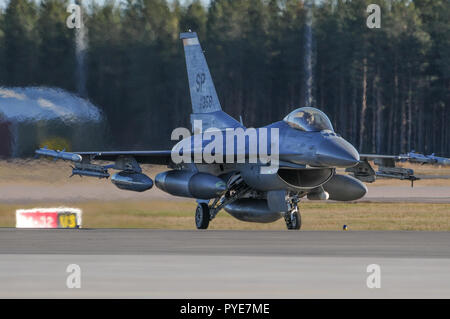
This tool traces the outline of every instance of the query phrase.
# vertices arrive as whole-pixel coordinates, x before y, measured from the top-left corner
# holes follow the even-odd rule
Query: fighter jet
[[[250,130],[223,111],[214,86],[210,72],[196,33],[188,32],[180,35],[184,48],[192,108],[191,120],[193,135],[184,138],[170,150],[142,151],[68,152],[51,150],[44,148],[37,150],[36,154],[74,162],[73,175],[110,178],[109,169],[119,170],[110,179],[120,189],[142,192],[152,188],[154,180],[142,173],[141,164],[165,164],[170,169],[160,173],[154,178],[156,187],[169,194],[196,199],[198,204],[195,214],[195,224],[198,229],[206,229],[211,221],[223,209],[237,219],[250,222],[270,223],[284,217],[287,229],[301,229],[301,220],[298,205],[301,199],[351,201],[359,199],[367,193],[367,188],[362,181],[373,182],[378,174],[374,172],[368,161],[374,159],[394,161],[404,159],[400,156],[387,158],[380,155],[366,155],[362,157],[351,144],[335,132],[330,120],[321,110],[311,107],[302,107],[294,110],[282,120],[263,127]],[[239,147],[234,143],[236,135],[229,141],[226,134],[231,131],[244,132],[245,142]],[[412,170],[391,172],[390,177],[415,180]],[[197,155],[203,155],[208,147],[214,161]],[[346,168],[353,176],[335,172],[340,168]],[[92,161],[114,162],[108,165],[100,165]],[[215,148],[210,147],[214,136]]]

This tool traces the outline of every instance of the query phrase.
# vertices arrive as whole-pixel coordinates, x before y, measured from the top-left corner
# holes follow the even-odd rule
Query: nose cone
[[[359,154],[355,148],[352,145],[342,138],[338,137],[328,137],[323,140],[319,145],[316,152],[316,158],[318,162],[321,166],[338,167],[353,167],[359,163]]]

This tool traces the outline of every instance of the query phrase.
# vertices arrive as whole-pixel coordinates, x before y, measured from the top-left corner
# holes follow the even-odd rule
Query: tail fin
[[[220,129],[241,127],[241,124],[225,113],[222,110],[209,69],[201,47],[196,32],[180,33],[180,39],[182,39],[185,53],[187,71],[188,77],[192,108],[191,123],[195,120],[202,120],[203,129],[215,127]]]
[[[208,113],[222,110],[209,70],[208,66],[200,45],[196,32],[188,32],[186,33],[181,33],[180,38],[183,40],[187,69],[190,91],[193,113]]]

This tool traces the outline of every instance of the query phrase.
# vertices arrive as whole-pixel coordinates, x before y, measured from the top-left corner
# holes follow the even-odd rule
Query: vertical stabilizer
[[[220,104],[210,72],[196,33],[194,32],[180,33],[180,39],[182,39],[184,48],[189,85],[192,107],[191,123],[195,120],[201,120],[203,125],[203,129],[214,127],[220,129],[240,127],[243,126],[230,116],[223,112]]]
[[[208,113],[222,110],[209,70],[209,69],[197,36],[196,32],[188,32],[186,33],[181,33],[180,38],[182,39],[185,53],[186,62],[189,84],[193,113]]]

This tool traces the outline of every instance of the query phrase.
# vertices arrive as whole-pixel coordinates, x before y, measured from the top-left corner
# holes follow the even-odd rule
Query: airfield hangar
[[[16,87],[10,88],[0,87],[0,158],[32,156],[38,147],[45,146],[52,148],[72,150],[87,150],[98,147],[102,144],[105,134],[105,122],[99,109],[87,100],[61,89],[36,87]]]

